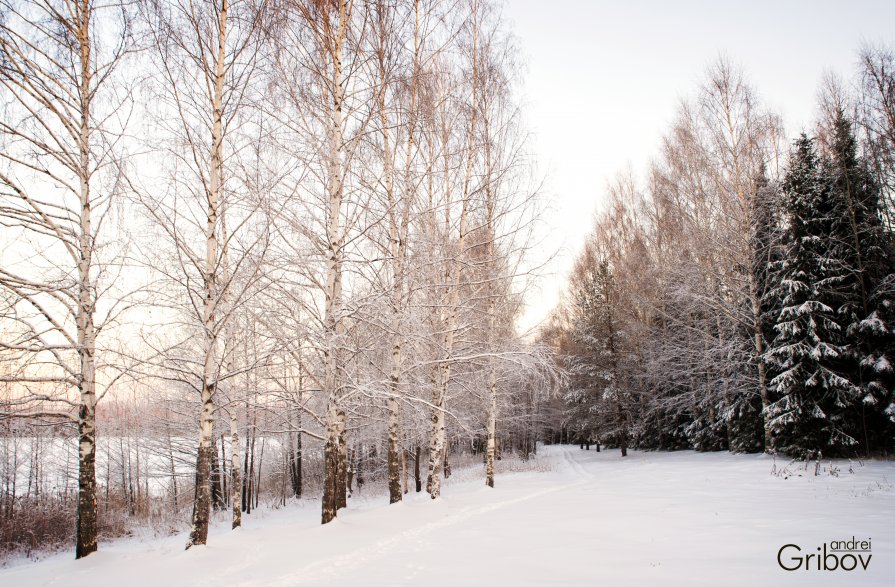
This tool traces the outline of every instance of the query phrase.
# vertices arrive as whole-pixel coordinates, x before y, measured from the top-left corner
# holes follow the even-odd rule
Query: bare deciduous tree
[[[171,264],[157,263],[168,283],[180,287],[173,292],[173,303],[186,317],[185,339],[159,355],[178,361],[186,355],[193,364],[180,368],[190,378],[197,375],[200,399],[199,432],[191,535],[187,546],[206,544],[211,503],[211,475],[213,422],[220,383],[231,374],[221,372],[228,352],[236,352],[235,341],[225,339],[230,319],[244,302],[255,283],[268,234],[259,217],[263,213],[262,196],[264,189],[241,161],[264,158],[259,148],[248,149],[245,142],[264,136],[266,121],[252,115],[252,100],[256,95],[262,61],[260,31],[267,5],[246,0],[217,0],[200,4],[149,3],[146,12],[158,57],[158,84],[153,88],[159,98],[157,116],[166,144],[156,152],[166,157],[172,171],[151,189],[142,189],[140,198],[156,226],[171,244]],[[234,525],[238,525],[239,512],[234,512]],[[188,344],[194,335],[200,344]],[[167,185],[168,191],[158,190],[158,185]]]
[[[120,139],[129,113],[127,88],[117,79],[118,69],[130,48],[131,17],[125,5],[99,5],[85,0],[7,1],[0,4],[0,84],[3,88],[4,115],[0,123],[0,199],[0,223],[15,240],[5,243],[0,281],[7,307],[3,320],[11,325],[14,335],[0,343],[4,356],[12,361],[14,372],[3,379],[22,386],[9,407],[16,416],[51,416],[75,419],[79,430],[79,485],[76,557],[81,558],[97,550],[96,441],[96,406],[102,389],[110,386],[116,375],[99,367],[97,338],[119,313],[119,307],[112,298],[99,307],[103,295],[110,293],[116,273],[110,264],[115,252],[108,249],[104,224],[112,213],[114,196],[119,193]]]

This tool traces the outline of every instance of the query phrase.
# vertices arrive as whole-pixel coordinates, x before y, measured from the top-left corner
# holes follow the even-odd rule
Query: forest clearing
[[[183,551],[186,533],[164,539],[122,539],[110,543],[83,564],[59,554],[41,562],[0,571],[3,585],[56,585],[95,587],[178,585],[288,586],[371,585],[481,585],[490,576],[510,585],[810,585],[888,585],[895,572],[895,539],[890,524],[895,515],[895,464],[849,461],[824,462],[815,477],[814,467],[761,455],[702,454],[689,451],[666,453],[632,451],[622,460],[617,450],[583,450],[576,446],[543,446],[527,472],[505,473],[503,485],[492,490],[482,486],[479,466],[458,469],[446,484],[443,499],[433,501],[423,492],[394,508],[383,503],[383,491],[350,499],[347,511],[331,524],[320,527],[314,500],[253,516],[235,533],[220,520],[212,526],[207,549]],[[829,541],[852,538],[872,538],[872,558],[865,572],[782,572],[776,559],[779,547],[791,542],[813,549],[819,536]]]

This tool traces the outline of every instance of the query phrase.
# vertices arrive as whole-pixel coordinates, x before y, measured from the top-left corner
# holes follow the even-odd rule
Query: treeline
[[[780,118],[763,106],[740,72],[723,59],[710,68],[696,96],[682,103],[644,182],[624,173],[608,188],[607,201],[575,265],[564,300],[544,335],[555,347],[568,374],[561,431],[573,438],[648,449],[680,449],[778,452],[800,458],[890,454],[895,446],[895,313],[895,182],[895,53],[885,48],[867,48],[861,52],[861,68],[851,85],[830,79],[822,87],[817,127],[788,145]]]
[[[3,226],[0,279],[0,434],[4,443],[2,517],[12,526],[26,500],[46,500],[59,490],[37,457],[21,458],[15,446],[56,447],[77,438],[77,498],[53,502],[77,506],[76,557],[92,553],[113,509],[130,517],[191,510],[189,545],[205,544],[212,507],[230,510],[235,528],[264,492],[274,500],[320,490],[324,524],[344,508],[352,482],[380,480],[396,503],[407,489],[407,461],[422,461],[418,478],[436,499],[453,448],[481,453],[489,486],[500,449],[531,454],[538,429],[538,406],[553,369],[542,349],[521,339],[514,326],[530,276],[527,258],[540,207],[516,99],[516,52],[496,5],[485,0],[328,0],[95,3],[70,0],[9,0],[0,23],[0,222]]]

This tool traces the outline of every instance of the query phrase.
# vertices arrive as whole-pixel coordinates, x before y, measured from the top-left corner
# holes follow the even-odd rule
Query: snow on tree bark
[[[95,308],[91,278],[92,255],[94,248],[91,217],[90,165],[92,73],[91,52],[91,22],[92,8],[87,0],[81,0],[76,5],[80,66],[79,102],[81,109],[78,142],[80,165],[80,222],[78,275],[79,279],[77,324],[80,365],[79,389],[80,393],[79,420],[79,486],[76,558],[81,558],[97,550],[97,510],[95,464],[96,451],[95,412],[96,403],[95,368],[96,335],[93,315]]]
[[[217,329],[215,313],[219,293],[217,281],[218,245],[217,239],[219,207],[223,182],[223,122],[225,67],[229,0],[221,0],[218,22],[218,31],[213,80],[214,84],[211,107],[213,124],[212,131],[206,225],[206,254],[203,275],[204,300],[203,305],[204,349],[205,353],[202,378],[199,442],[196,470],[196,487],[190,536],[187,548],[194,545],[204,545],[207,539],[210,510],[210,483],[215,383],[217,366],[216,361]]]
[[[239,443],[240,443],[237,418],[235,408],[229,409],[229,415],[231,443],[231,462],[230,469],[231,477],[230,481],[231,489],[231,501],[232,517],[231,530],[241,526],[242,503],[242,482],[240,478],[240,468]]]
[[[442,360],[437,367],[433,395],[431,419],[430,448],[427,481],[427,490],[433,500],[440,496],[441,476],[446,451],[445,426],[445,402],[451,377],[451,363],[457,326],[457,314],[460,301],[460,283],[462,271],[462,256],[465,252],[470,202],[470,185],[475,148],[477,106],[476,102],[478,75],[478,60],[479,6],[476,0],[472,8],[472,32],[470,98],[470,118],[466,148],[466,165],[460,204],[461,206],[458,234],[453,256],[448,260],[444,283],[448,284],[448,312],[443,340],[441,347]],[[446,211],[446,225],[449,219]]]

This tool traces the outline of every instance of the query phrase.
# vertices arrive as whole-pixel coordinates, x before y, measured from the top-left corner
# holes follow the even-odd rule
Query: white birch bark
[[[203,341],[204,353],[199,430],[199,441],[196,471],[196,485],[190,537],[187,547],[206,544],[211,504],[210,495],[211,460],[214,404],[217,372],[216,353],[217,340],[216,307],[219,295],[217,282],[218,244],[217,238],[219,209],[223,179],[223,110],[229,0],[221,0],[213,77],[214,84],[211,104],[213,120],[211,145],[205,240],[206,250],[203,280]]]
[[[345,488],[338,471],[344,468],[344,451],[339,444],[343,441],[345,413],[340,406],[343,381],[343,360],[340,348],[344,331],[342,300],[342,272],[344,236],[342,222],[343,178],[342,158],[343,142],[343,105],[344,99],[342,54],[350,17],[348,1],[338,0],[338,25],[333,31],[330,13],[325,16],[328,34],[324,36],[332,67],[330,83],[332,96],[330,125],[327,131],[327,168],[328,221],[326,229],[326,269],[324,331],[324,342],[325,392],[327,396],[325,431],[326,442],[324,464],[324,490],[322,510],[322,522],[327,523],[335,517],[340,504],[344,499]]]
[[[80,84],[79,88],[80,120],[78,143],[80,166],[80,206],[81,210],[79,239],[77,332],[80,363],[79,452],[79,492],[76,558],[80,558],[97,550],[96,512],[97,508],[95,469],[96,447],[95,413],[96,403],[96,376],[95,367],[96,335],[94,325],[95,302],[91,278],[92,257],[94,244],[91,217],[90,169],[91,97],[91,20],[92,8],[87,0],[81,0],[76,4],[80,65]]]
[[[389,229],[389,249],[392,279],[390,295],[390,306],[391,370],[389,378],[389,395],[387,401],[387,425],[388,447],[387,461],[390,504],[402,500],[399,463],[400,380],[403,366],[402,353],[404,338],[402,331],[402,318],[405,308],[405,277],[406,255],[410,233],[410,214],[414,193],[411,183],[411,168],[415,147],[415,129],[418,87],[419,33],[419,0],[414,3],[414,50],[410,84],[410,100],[405,159],[403,196],[400,202],[396,198],[395,168],[390,129],[391,125],[386,104],[386,93],[392,82],[386,70],[388,35],[393,32],[388,30],[384,13],[387,9],[381,0],[377,5],[379,43],[377,49],[379,65],[379,81],[378,104],[383,147],[383,181],[387,198]]]
[[[231,495],[232,517],[231,529],[235,529],[241,526],[241,514],[242,488],[240,470],[241,465],[240,461],[239,448],[240,436],[239,438],[237,417],[235,407],[231,407],[229,416],[231,443]]]
[[[470,187],[473,167],[477,109],[476,105],[478,62],[478,4],[477,1],[473,3],[472,26],[471,117],[469,123],[466,150],[466,164],[460,205],[461,207],[458,234],[453,257],[448,260],[445,281],[448,286],[447,318],[444,327],[444,334],[441,349],[443,358],[436,370],[436,376],[432,404],[429,461],[428,465],[427,490],[433,500],[440,496],[441,478],[446,447],[445,428],[445,402],[451,375],[451,362],[457,327],[457,317],[460,300],[460,282],[462,274],[462,256],[465,250],[469,219]],[[449,223],[449,215],[445,221]]]
[[[5,316],[25,333],[18,340],[0,339],[0,350],[13,352],[16,357],[43,355],[36,363],[28,359],[22,364],[39,365],[38,371],[0,375],[0,382],[25,384],[24,404],[31,395],[36,401],[34,413],[25,410],[14,417],[41,416],[78,423],[78,498],[75,554],[78,559],[97,550],[96,485],[96,406],[99,399],[97,376],[97,337],[108,317],[97,319],[97,302],[106,285],[99,287],[98,233],[113,193],[94,194],[103,185],[98,179],[115,158],[109,120],[103,111],[115,93],[105,89],[121,82],[114,74],[124,52],[96,42],[96,30],[106,21],[114,31],[116,18],[100,19],[102,7],[86,0],[50,0],[46,2],[6,3],[0,25],[0,85],[4,98],[4,116],[0,118],[0,134],[4,146],[0,153],[0,223],[13,234],[20,228],[25,236],[15,244],[34,248],[17,261],[12,258],[0,268],[0,290],[19,310]],[[126,31],[120,29],[105,40],[126,45]],[[47,393],[48,385],[61,391]],[[101,135],[110,140],[106,143],[96,138]],[[96,70],[102,62],[102,76]],[[130,17],[124,9],[121,18]]]

